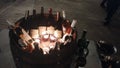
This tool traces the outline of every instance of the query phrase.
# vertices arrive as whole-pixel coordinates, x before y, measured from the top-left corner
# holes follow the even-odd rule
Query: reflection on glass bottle
[[[88,47],[89,42],[86,38],[87,31],[85,30],[84,30],[81,37],[78,41],[79,52],[79,56],[86,57],[87,57],[87,56],[89,52]]]

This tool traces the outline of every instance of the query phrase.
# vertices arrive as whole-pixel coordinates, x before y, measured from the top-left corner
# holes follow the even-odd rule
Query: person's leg
[[[105,4],[107,1],[108,0],[103,0],[100,5],[103,9],[104,8],[106,7]]]
[[[111,21],[111,19],[114,14],[118,8],[118,6],[115,2],[114,5],[112,2],[111,5],[110,4],[107,8],[107,16],[106,16],[104,25],[108,25]]]

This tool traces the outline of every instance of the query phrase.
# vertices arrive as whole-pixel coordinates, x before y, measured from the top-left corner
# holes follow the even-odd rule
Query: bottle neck
[[[81,39],[85,40],[86,38],[87,31],[83,31],[81,38]]]
[[[72,28],[71,28],[69,20],[65,20],[63,24],[63,26],[65,29],[66,30],[65,33],[71,34],[72,32]]]

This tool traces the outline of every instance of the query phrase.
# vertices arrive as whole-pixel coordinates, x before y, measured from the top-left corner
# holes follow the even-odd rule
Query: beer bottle
[[[78,46],[81,48],[87,48],[89,43],[89,42],[86,38],[87,30],[83,30],[81,38],[78,40]]]
[[[30,25],[29,22],[29,11],[28,9],[25,13],[25,16],[23,22],[24,22],[23,26],[26,31],[29,30]]]
[[[76,39],[76,37],[74,35],[75,33],[71,26],[70,22],[71,21],[67,20],[63,23],[63,31],[64,35],[63,38],[62,38],[65,43],[64,44],[64,45],[69,42],[71,42],[71,41]]]
[[[61,38],[62,36],[62,18],[60,16],[60,12],[57,12],[56,20],[57,20],[56,26],[55,29],[56,29],[54,33],[54,34],[57,38]]]
[[[56,24],[54,16],[52,13],[52,8],[49,9],[48,20],[48,25],[50,26],[54,26]]]
[[[41,14],[40,12],[41,16],[44,15],[44,7],[41,7]]]
[[[77,22],[77,20],[73,19],[72,24],[71,22],[71,27],[74,29]]]
[[[47,32],[50,34],[54,34],[54,32],[55,28],[54,28],[56,23],[55,20],[54,15],[52,13],[52,8],[49,8],[48,21],[47,26],[48,24],[47,28]]]
[[[29,15],[29,11],[28,9],[25,13],[25,20],[28,20]]]
[[[60,12],[57,12],[56,16],[56,20],[57,22],[60,21],[61,17],[60,16]]]
[[[62,12],[63,19],[66,19],[66,15],[64,9]]]
[[[31,51],[34,50],[33,40],[32,39],[29,35],[22,27],[19,26],[19,22],[18,23],[15,23],[15,25],[12,24],[11,22],[7,21],[9,25],[13,27],[13,30],[16,35],[17,36],[19,37],[19,40],[18,41],[20,45],[22,43],[23,45],[21,45],[21,47],[30,47],[31,49],[28,50]],[[22,39],[20,40],[20,39]],[[21,40],[23,40],[21,41]],[[20,41],[19,40],[20,40]],[[31,40],[31,41],[30,40]],[[24,44],[23,43],[24,43]],[[28,48],[27,49],[28,49]]]
[[[36,14],[36,10],[34,8],[33,10],[33,16],[37,15]]]

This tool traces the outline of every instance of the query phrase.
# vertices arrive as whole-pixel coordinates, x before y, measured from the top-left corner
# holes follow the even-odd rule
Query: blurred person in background
[[[111,19],[114,14],[117,10],[120,5],[120,0],[108,0],[107,7],[107,15],[105,19],[104,25],[108,25],[111,21]]]
[[[104,25],[106,25],[110,24],[112,16],[113,16],[119,7],[120,5],[120,0],[103,0],[101,4],[102,9],[103,8],[106,8],[107,14],[105,20]],[[105,5],[106,3],[106,7]]]
[[[101,4],[99,5],[103,8],[106,8],[107,2],[109,0],[102,0]]]

